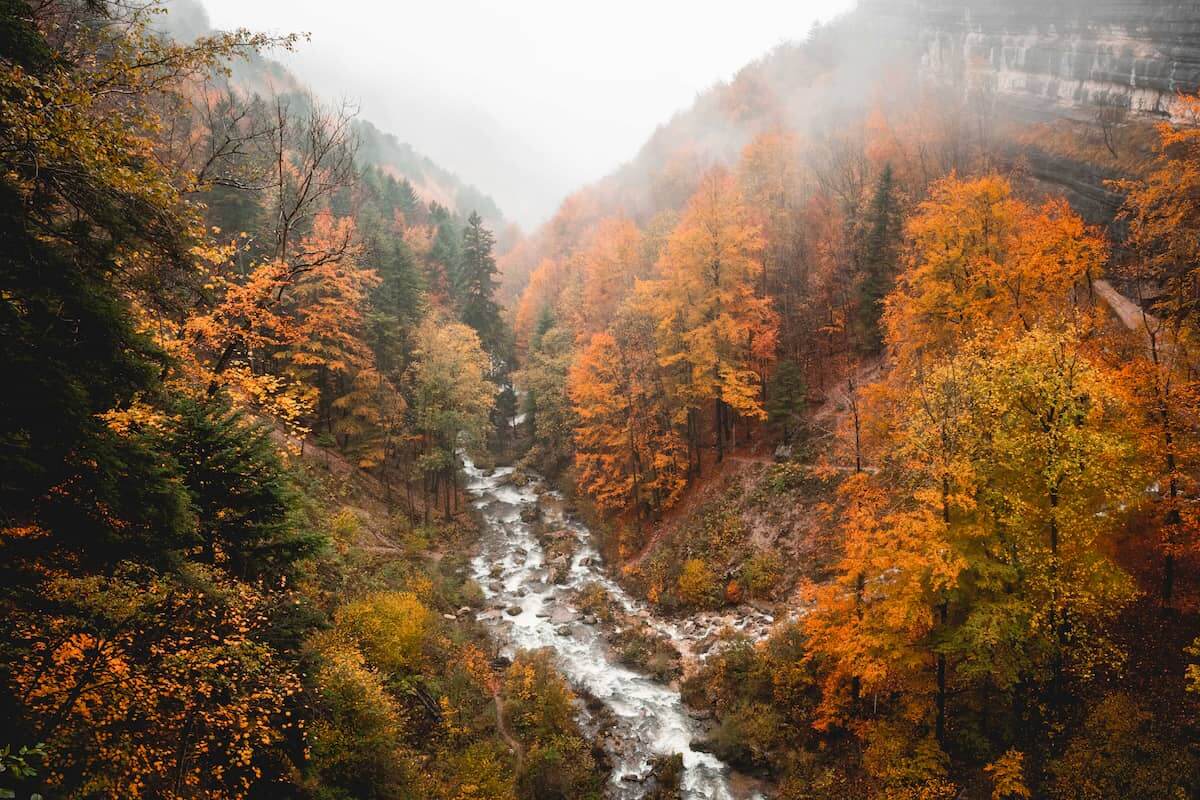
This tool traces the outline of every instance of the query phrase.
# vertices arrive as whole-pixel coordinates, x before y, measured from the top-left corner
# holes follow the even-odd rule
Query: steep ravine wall
[[[1200,91],[1200,1],[1158,0],[861,0],[860,9],[882,35],[901,39],[923,81],[958,92],[977,108],[988,108],[995,125],[1008,131],[1033,123],[1060,122],[1074,125],[1077,136],[1092,135],[1104,124],[1127,129],[1163,120],[1188,121],[1178,95]],[[1105,182],[1123,173],[1116,159],[1081,160],[1031,144],[1026,137],[1009,150],[1024,161],[1033,179],[1065,192],[1077,208],[1094,223],[1110,222],[1120,201]]]
[[[974,91],[991,92],[1008,105],[1035,118],[1058,114],[1085,114],[1099,106],[1126,108],[1133,116],[1161,119],[1179,117],[1178,93],[1200,90],[1200,1],[1129,0],[862,0],[860,8],[885,21],[915,47],[924,78]]]

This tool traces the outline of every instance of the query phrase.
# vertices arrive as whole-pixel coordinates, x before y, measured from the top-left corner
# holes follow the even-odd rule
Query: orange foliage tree
[[[699,465],[700,409],[707,403],[713,408],[713,433],[719,460],[734,433],[735,418],[763,419],[762,392],[764,366],[774,357],[777,321],[769,301],[758,292],[763,242],[760,229],[750,221],[750,212],[732,175],[718,168],[705,175],[659,259],[655,314],[659,319],[659,352],[661,364],[673,374],[674,389],[684,410],[694,461]]]
[[[672,506],[686,484],[686,446],[675,430],[654,351],[653,320],[628,308],[607,332],[595,333],[572,367],[568,377],[568,389],[578,421],[575,431],[577,482],[604,509],[618,511],[636,507],[640,515]]]

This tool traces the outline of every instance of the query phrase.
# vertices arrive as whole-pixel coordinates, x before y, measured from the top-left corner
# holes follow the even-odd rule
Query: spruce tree
[[[494,299],[496,266],[493,250],[495,242],[494,234],[483,226],[482,218],[476,213],[472,212],[463,231],[460,266],[455,287],[455,294],[461,320],[476,331],[488,352],[495,356],[502,327],[498,307]]]
[[[171,447],[183,469],[186,488],[197,518],[198,539],[203,560],[245,579],[268,578],[291,574],[297,560],[317,552],[323,544],[321,535],[308,529],[298,511],[301,496],[280,459],[267,426],[253,423],[220,396],[203,400],[188,399],[178,404],[176,426]]]
[[[430,206],[431,217],[436,231],[427,262],[427,270],[426,283],[431,294],[448,302],[452,300],[454,288],[457,284],[462,256],[461,249],[461,239],[453,217],[448,209],[435,203]]]
[[[883,300],[892,288],[897,270],[900,217],[892,167],[888,163],[880,174],[864,223],[859,260],[858,303],[858,319],[863,350],[876,353],[882,345],[883,338],[880,323]]]

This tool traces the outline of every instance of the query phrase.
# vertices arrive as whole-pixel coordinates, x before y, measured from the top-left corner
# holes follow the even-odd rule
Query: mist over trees
[[[504,229],[495,204],[359,118],[352,104],[323,102],[265,59],[302,43],[297,36],[214,31],[188,7],[165,28],[153,3],[12,0],[0,9],[0,358],[9,380],[0,400],[0,797],[552,800],[626,794],[684,799],[702,752],[717,782],[788,800],[1176,799],[1200,794],[1200,433],[1195,362],[1200,98],[1181,94],[1153,125],[1134,113],[1019,120],[984,80],[953,87],[923,78],[907,50],[878,36],[896,7],[881,0],[766,55],[658,130],[630,165],[569,197],[548,224],[524,238]],[[562,650],[583,640],[605,659],[587,667],[635,676],[693,737],[683,755],[634,739],[617,700],[568,681]],[[1050,156],[1103,182],[1075,194],[1115,198],[1109,225],[1048,181]],[[539,626],[551,648],[527,653],[501,637],[516,624]],[[509,548],[491,562],[487,536]]]

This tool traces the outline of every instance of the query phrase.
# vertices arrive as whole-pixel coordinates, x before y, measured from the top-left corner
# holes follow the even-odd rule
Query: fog
[[[524,0],[460,0],[456,2],[385,2],[381,0],[251,0],[204,0],[214,27],[311,33],[312,41],[280,59],[323,96],[357,101],[363,115],[495,198],[506,215],[528,229],[547,218],[565,195],[631,159],[656,126],[690,104],[697,94],[781,42],[803,38],[812,26],[852,7],[855,0],[743,0],[739,4],[674,0],[613,0],[601,4]]]

